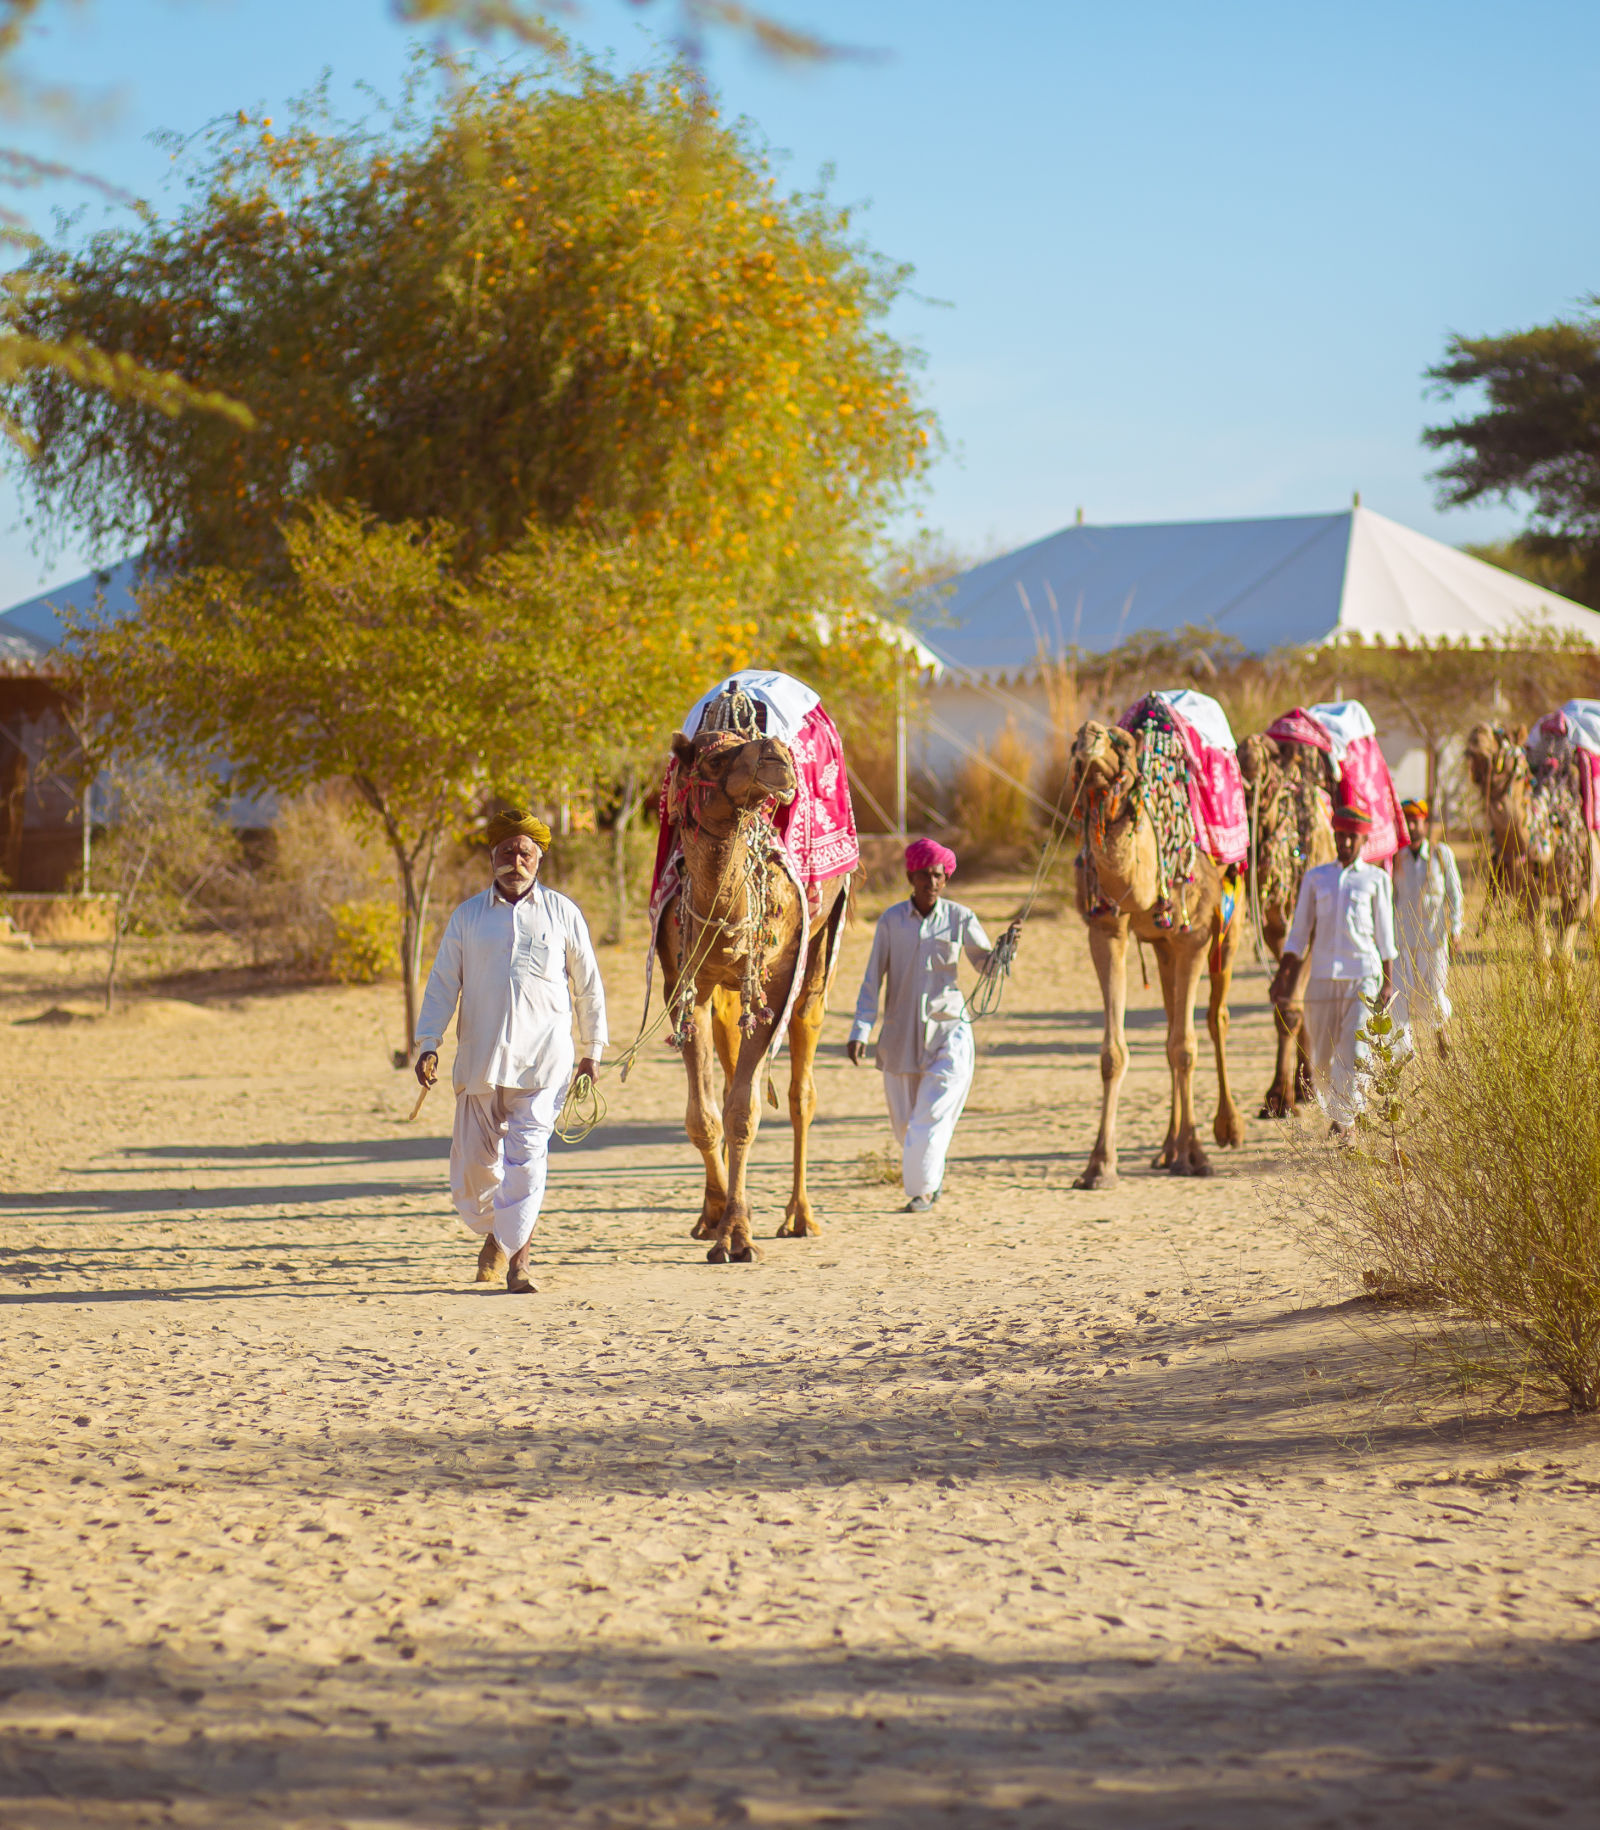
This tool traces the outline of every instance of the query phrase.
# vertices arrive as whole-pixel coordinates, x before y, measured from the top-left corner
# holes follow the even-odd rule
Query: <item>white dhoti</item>
[[[1318,1099],[1330,1122],[1345,1128],[1351,1125],[1364,1102],[1360,1081],[1360,1068],[1368,1050],[1358,1040],[1358,1033],[1369,1012],[1367,999],[1377,997],[1379,981],[1312,979],[1303,1008],[1308,1047]]]
[[[1422,945],[1413,949],[1402,943],[1395,965],[1395,998],[1392,1009],[1397,1024],[1410,1036],[1419,1022],[1438,1028],[1452,1016],[1452,1006],[1447,993],[1449,958],[1448,946]]]
[[[497,1087],[487,1094],[458,1093],[450,1161],[452,1197],[465,1225],[480,1238],[492,1233],[508,1255],[526,1246],[537,1224],[546,1185],[549,1137],[565,1098],[566,1085],[534,1089]]]
[[[974,1076],[975,1052],[970,1025],[964,1021],[949,1024],[947,1036],[921,1073],[882,1073],[891,1126],[902,1151],[902,1181],[907,1197],[931,1197],[942,1185],[947,1154]]]

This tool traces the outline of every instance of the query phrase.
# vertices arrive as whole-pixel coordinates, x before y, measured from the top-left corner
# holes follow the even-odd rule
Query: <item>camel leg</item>
[[[740,1012],[740,998],[737,988],[719,985],[714,987],[711,996],[712,1029],[717,1059],[722,1069],[724,1097],[733,1076],[735,1062],[740,1042],[739,1022]]]
[[[1218,1103],[1213,1126],[1214,1140],[1220,1146],[1241,1146],[1244,1140],[1243,1122],[1231,1093],[1226,1062],[1226,1047],[1230,1024],[1228,1002],[1239,936],[1240,918],[1236,909],[1235,917],[1220,934],[1210,956],[1210,996],[1208,1008],[1208,1030],[1213,1047],[1218,1083]]]
[[[728,1197],[724,1125],[713,1081],[715,1054],[712,1013],[708,1002],[697,1003],[691,1033],[682,1051],[688,1080],[688,1099],[685,1122],[687,1136],[703,1156],[705,1181],[702,1209],[691,1230],[692,1239],[715,1238],[721,1227]]]
[[[1127,1067],[1128,1056],[1125,1035],[1127,925],[1122,922],[1112,931],[1091,924],[1088,931],[1090,950],[1103,996],[1105,1020],[1100,1061],[1102,1080],[1102,1107],[1099,1131],[1088,1164],[1073,1185],[1080,1190],[1111,1189],[1117,1182],[1116,1122],[1120,1091]]]
[[[1205,958],[1204,949],[1192,947],[1181,951],[1173,947],[1173,1007],[1169,1012],[1167,1052],[1172,1078],[1174,1110],[1177,1132],[1171,1169],[1173,1173],[1208,1177],[1213,1171],[1196,1130],[1194,1111],[1194,1075],[1197,1053],[1193,1007]]]
[[[793,1183],[783,1222],[776,1231],[779,1237],[817,1236],[823,1231],[813,1214],[806,1185],[808,1133],[816,1108],[814,1064],[825,1011],[824,978],[827,938],[825,932],[812,941],[806,969],[806,978],[788,1029],[791,1066],[789,1104],[793,1137]]]
[[[751,1212],[746,1183],[747,1163],[759,1129],[761,1111],[759,1079],[775,1026],[769,1021],[743,1040],[724,1101],[723,1125],[727,1154],[727,1198],[713,1244],[707,1255],[708,1263],[747,1262],[763,1256],[751,1237]]]
[[[1174,1030],[1176,989],[1174,956],[1172,942],[1164,940],[1154,944],[1153,949],[1156,957],[1167,1024],[1169,1064],[1171,1051],[1171,1038]],[[1169,1125],[1162,1147],[1151,1166],[1157,1169],[1171,1169],[1176,1163],[1180,1129],[1180,1102],[1175,1081],[1169,1108]]]

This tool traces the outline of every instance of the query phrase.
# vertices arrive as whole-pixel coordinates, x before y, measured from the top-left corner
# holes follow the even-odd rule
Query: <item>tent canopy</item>
[[[1188,624],[1215,629],[1257,655],[1285,645],[1316,645],[1344,638],[1401,643],[1464,639],[1489,646],[1506,644],[1530,624],[1600,644],[1600,614],[1360,507],[1336,514],[1241,521],[1070,527],[961,575],[927,605],[922,638],[953,670],[979,676],[1027,674],[1041,659],[1074,649],[1099,654],[1140,632],[1176,632]]]

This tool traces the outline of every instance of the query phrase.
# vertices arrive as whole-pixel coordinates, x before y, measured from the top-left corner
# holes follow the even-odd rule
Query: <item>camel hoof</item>
[[[787,1238],[797,1236],[797,1232],[792,1226],[790,1220],[786,1219],[777,1227],[775,1236],[779,1238]]]
[[[1184,1162],[1174,1162],[1170,1168],[1170,1173],[1176,1176],[1185,1176],[1197,1178],[1208,1178],[1215,1175],[1215,1169],[1208,1161],[1203,1160]]]
[[[1107,1190],[1117,1187],[1117,1174],[1100,1166],[1090,1166],[1072,1183],[1075,1190],[1088,1191]]]
[[[691,1230],[690,1238],[700,1240],[714,1237],[716,1229],[712,1223],[703,1218],[696,1221]]]
[[[729,1255],[727,1249],[720,1242],[713,1245],[706,1255],[707,1262],[713,1264],[722,1264],[728,1262]]]
[[[759,1262],[763,1256],[759,1248],[752,1243],[744,1247],[730,1252],[729,1256],[730,1262],[743,1263]]]

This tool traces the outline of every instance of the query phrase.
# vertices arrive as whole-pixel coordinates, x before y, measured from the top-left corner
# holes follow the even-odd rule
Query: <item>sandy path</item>
[[[825,1238],[768,1244],[764,1264],[711,1269],[686,1236],[699,1181],[680,1129],[680,1067],[662,1048],[612,1098],[608,1128],[555,1163],[531,1300],[479,1289],[443,1193],[445,1099],[406,1128],[407,1083],[387,1066],[392,989],[149,1001],[106,1023],[16,1025],[64,995],[48,956],[4,960],[0,1274],[0,1820],[6,1825],[1262,1825],[1586,1823],[1600,1790],[1600,1435],[1567,1419],[1426,1421],[1373,1396],[1387,1374],[1372,1342],[1328,1307],[1270,1217],[1276,1187],[1267,1125],[1206,1184],[1134,1172],[1110,1195],[1069,1191],[1094,1127],[1098,1015],[1073,927],[1041,920],[1002,1018],[989,1027],[945,1202],[915,1222],[861,1162],[887,1140],[876,1076],[845,1066],[834,1014],[815,1156]],[[1165,1125],[1164,1061],[1152,997],[1136,989],[1126,1161],[1143,1164]],[[1265,1084],[1269,1024],[1255,975],[1237,1002],[1233,1053],[1243,1094]],[[770,1232],[787,1182],[788,1126],[767,1124],[755,1185]],[[636,956],[604,960],[620,1033],[637,1018]],[[985,918],[1007,913],[1015,885],[972,892]],[[853,933],[842,979],[852,991],[869,931]]]

